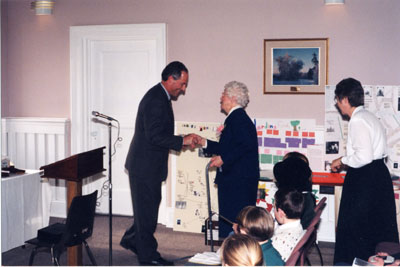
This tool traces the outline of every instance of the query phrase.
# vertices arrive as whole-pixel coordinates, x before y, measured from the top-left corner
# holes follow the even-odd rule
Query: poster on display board
[[[208,217],[207,192],[206,183],[206,167],[211,158],[200,157],[198,148],[191,150],[181,151],[176,159],[176,173],[175,196],[174,224],[173,229],[179,231],[197,233],[201,233],[203,225]],[[190,133],[194,133],[211,140],[217,141],[220,134],[220,123],[194,122],[176,122],[176,133],[179,135],[185,135]],[[210,170],[209,175],[210,188],[211,210],[218,213],[218,208],[217,187],[213,184],[216,174],[216,170]]]
[[[320,137],[322,132],[317,131],[316,123],[314,119],[277,119],[257,118],[253,120],[256,127],[259,147],[259,154],[260,170],[272,170],[274,165],[278,162],[282,160],[287,153],[295,151],[304,154],[310,160],[310,167],[314,170],[322,170],[323,154],[323,138]]]

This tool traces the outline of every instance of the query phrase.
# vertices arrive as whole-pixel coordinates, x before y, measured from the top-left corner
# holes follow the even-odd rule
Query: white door
[[[165,65],[165,35],[166,28],[165,24],[137,24],[133,25],[79,26],[70,27],[71,57],[71,118],[72,154],[105,146],[104,165],[105,171],[102,176],[86,179],[83,190],[84,194],[92,192],[97,189],[102,193],[96,212],[105,214],[109,213],[108,168],[109,157],[108,152],[108,120],[95,120],[91,113],[97,111],[118,120],[120,128],[119,136],[123,139],[114,146],[118,133],[118,124],[113,121],[112,136],[112,154],[116,148],[116,152],[112,158],[112,206],[113,214],[132,215],[131,197],[128,176],[124,167],[125,160],[134,131],[134,126],[138,104],[149,88],[159,82],[161,78],[161,72]]]

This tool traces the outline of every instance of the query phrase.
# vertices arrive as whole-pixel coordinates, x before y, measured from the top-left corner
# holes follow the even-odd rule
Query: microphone
[[[117,121],[117,120],[113,118],[103,114],[96,111],[92,111],[92,115],[96,117],[100,117],[106,119],[110,121]]]

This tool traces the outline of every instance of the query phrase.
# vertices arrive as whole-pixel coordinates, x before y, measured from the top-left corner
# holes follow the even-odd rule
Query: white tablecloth
[[[45,178],[41,183],[40,172],[36,170],[26,170],[25,174],[5,178],[1,178],[1,251],[3,252],[22,245],[28,240],[37,236],[37,230],[49,224],[50,204],[50,186]]]

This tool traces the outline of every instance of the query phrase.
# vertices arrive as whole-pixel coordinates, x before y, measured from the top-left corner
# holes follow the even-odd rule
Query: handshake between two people
[[[206,143],[206,139],[196,134],[192,133],[191,134],[185,135],[183,138],[183,144],[185,148],[193,149],[197,147],[204,147]],[[223,165],[223,161],[221,157],[222,156],[213,156],[210,161],[211,162],[210,167],[220,167]]]
[[[196,134],[192,133],[191,134],[185,135],[183,138],[183,144],[185,148],[193,149],[197,147],[201,147],[205,145],[205,141],[206,139]]]

